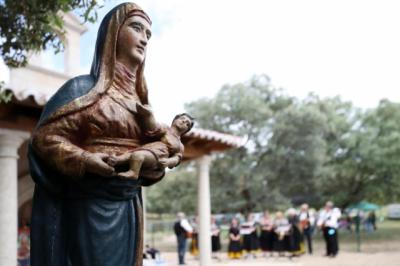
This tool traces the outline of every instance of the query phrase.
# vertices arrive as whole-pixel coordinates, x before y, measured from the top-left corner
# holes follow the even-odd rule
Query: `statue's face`
[[[191,124],[192,123],[190,118],[185,115],[179,117],[173,121],[173,125],[177,127],[181,133],[185,132],[190,128]]]
[[[133,64],[141,64],[144,60],[146,55],[147,43],[151,36],[150,24],[146,19],[140,16],[132,16],[127,19],[121,28],[119,32],[117,43],[117,59],[121,61],[127,61]]]

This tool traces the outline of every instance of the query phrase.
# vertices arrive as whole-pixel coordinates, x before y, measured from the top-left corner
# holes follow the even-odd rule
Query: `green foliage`
[[[347,132],[343,132],[341,140],[331,163],[333,167],[333,174],[326,180],[330,185],[324,188],[326,195],[332,194],[336,196],[337,202],[344,206],[366,199],[378,203],[384,203],[393,202],[399,200],[400,190],[399,181],[400,135],[400,127],[397,122],[400,117],[400,105],[385,100],[381,102],[377,108],[368,111],[364,113],[359,113],[355,123]]]
[[[316,135],[311,136],[314,144],[313,148],[318,151],[308,157],[315,166],[315,172],[310,172],[308,176],[312,177],[311,182],[307,185],[314,189],[307,191],[309,196],[307,201],[316,204],[322,204],[324,200],[333,199],[338,205],[345,206],[345,200],[350,199],[350,202],[354,202],[357,198],[349,199],[355,195],[350,192],[354,174],[348,167],[344,167],[343,160],[344,156],[349,149],[348,145],[353,143],[354,135],[353,129],[359,121],[361,112],[350,103],[341,101],[339,97],[328,99],[320,99],[315,96],[309,96],[302,104],[306,106],[311,107],[320,118],[318,127],[320,131]],[[298,136],[292,136],[300,140],[304,135],[299,132]],[[309,197],[314,197],[314,201]]]
[[[256,76],[244,84],[227,85],[222,88],[214,99],[203,99],[186,105],[187,111],[195,116],[200,127],[247,137],[248,141],[247,148],[237,149],[217,156],[211,169],[212,207],[214,212],[222,212],[235,211],[248,212],[254,210],[262,210],[267,206],[275,207],[288,205],[288,200],[280,194],[279,190],[269,186],[270,172],[265,163],[267,156],[270,152],[266,145],[271,137],[271,127],[275,121],[274,114],[292,104],[293,99],[283,94],[281,90],[272,87],[267,76]]]
[[[9,103],[7,102],[11,101],[12,97],[12,93],[8,91],[5,90],[4,85],[5,85],[4,81],[0,81],[0,104],[5,103]]]
[[[63,50],[62,38],[64,33],[64,24],[62,18],[61,12],[69,12],[76,9],[80,15],[85,21],[93,22],[97,20],[97,15],[96,8],[100,7],[96,0],[21,0],[17,1],[11,0],[0,0],[0,53],[5,63],[10,67],[17,67],[24,66],[27,62],[27,56],[28,52],[35,52],[52,47],[57,51]]]
[[[187,111],[195,116],[199,127],[247,137],[248,141],[245,147],[214,155],[214,159],[210,168],[212,212],[247,212],[282,209],[305,202],[315,207],[319,207],[327,200],[333,200],[340,208],[364,200],[382,204],[400,200],[400,112],[400,104],[384,100],[374,109],[363,111],[355,107],[349,102],[342,101],[339,97],[322,99],[315,95],[310,95],[303,100],[299,100],[286,95],[280,90],[273,87],[266,76],[256,76],[244,83],[223,86],[214,98],[197,100],[186,105]],[[150,189],[155,192],[151,197],[151,210],[159,213],[182,210],[193,214],[197,202],[195,176],[193,169],[190,165],[186,173],[184,167],[167,177],[163,184]]]
[[[189,166],[182,165],[175,170],[168,172],[161,182],[154,186],[146,188],[146,205],[148,212],[160,214],[167,213],[175,213],[182,211],[188,214],[195,214],[197,203],[197,180],[195,171]]]
[[[273,136],[268,144],[270,154],[266,161],[266,166],[270,169],[271,175],[271,184],[276,187],[279,187],[282,194],[291,199],[294,203],[299,204],[306,202],[315,203],[319,198],[317,187],[318,179],[324,172],[324,163],[326,159],[326,143],[324,139],[327,129],[325,124],[326,116],[316,106],[308,104],[304,105],[300,104],[294,104],[276,115],[276,121],[272,129]]]
[[[377,108],[366,112],[354,107],[350,102],[344,102],[339,97],[322,99],[313,94],[301,101],[285,95],[279,90],[273,88],[265,76],[256,76],[246,83],[223,87],[214,99],[203,99],[187,104],[186,109],[196,117],[201,127],[248,137],[246,148],[235,150],[216,156],[211,169],[212,197],[213,210],[217,212],[234,211],[260,211],[265,208],[278,209],[293,204],[309,203],[314,206],[319,206],[329,199],[343,207],[364,199],[379,203],[384,203],[399,200],[400,190],[400,178],[398,174],[400,165],[400,105],[383,100]]]

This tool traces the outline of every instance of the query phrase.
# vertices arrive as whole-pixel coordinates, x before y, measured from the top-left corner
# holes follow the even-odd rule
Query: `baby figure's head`
[[[190,116],[190,115],[186,113],[182,113],[175,116],[175,118],[173,119],[171,127],[176,128],[178,132],[179,132],[181,136],[190,131],[194,124],[194,118]]]

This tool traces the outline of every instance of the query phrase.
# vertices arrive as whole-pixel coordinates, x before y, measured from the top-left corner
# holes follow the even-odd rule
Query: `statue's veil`
[[[111,85],[114,77],[114,70],[116,58],[116,47],[119,30],[127,18],[134,15],[139,15],[145,18],[151,23],[150,19],[139,6],[133,3],[125,3],[119,5],[114,8],[106,15],[101,23],[98,33],[95,50],[90,75],[79,76],[66,82],[48,102],[44,109],[38,125],[46,124],[68,114],[76,112],[93,104],[104,94]],[[143,104],[148,104],[148,94],[147,87],[143,73],[144,69],[144,61],[136,73],[136,92]]]

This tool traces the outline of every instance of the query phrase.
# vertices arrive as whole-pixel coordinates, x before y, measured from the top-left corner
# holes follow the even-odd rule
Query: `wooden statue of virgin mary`
[[[151,35],[151,22],[147,14],[138,6],[132,3],[125,3],[114,8],[104,18],[99,28],[94,57],[90,74],[76,77],[66,82],[46,104],[39,122],[32,135],[28,154],[32,178],[35,182],[35,187],[31,225],[31,266],[142,266],[142,239],[143,225],[141,193],[141,186],[153,185],[164,176],[164,168],[143,169],[138,180],[124,179],[116,176],[117,172],[125,169],[117,169],[107,162],[109,156],[118,156],[131,151],[149,142],[141,127],[140,119],[135,114],[136,103],[148,104],[147,88],[143,74],[147,43]]]

